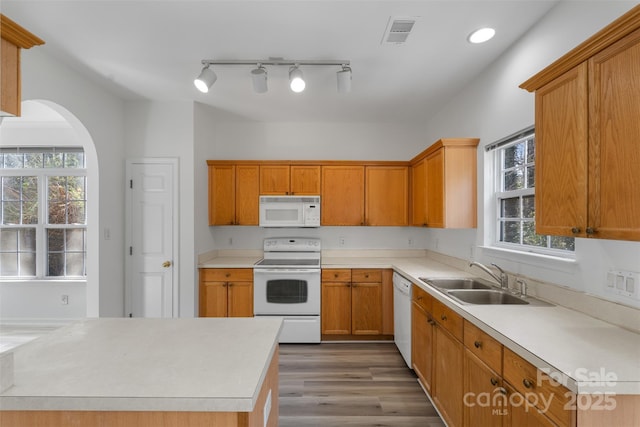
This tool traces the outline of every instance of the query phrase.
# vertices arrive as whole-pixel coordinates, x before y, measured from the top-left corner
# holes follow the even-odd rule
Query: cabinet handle
[[[440,318],[441,318],[442,321],[446,321],[447,320],[447,316],[443,314],[442,314]]]
[[[534,384],[531,380],[525,378],[524,380],[523,378],[523,384],[525,388],[529,389],[533,388]]]
[[[422,224],[423,227],[427,227],[428,226],[426,222]]]
[[[225,276],[225,277],[229,278],[227,277],[230,277],[230,273],[226,273]]]
[[[421,301],[423,298],[423,296],[419,296],[415,299],[417,299],[417,301]]]
[[[369,278],[369,274],[365,274],[365,278]]]
[[[497,390],[499,393],[506,396],[508,394],[507,390],[503,387],[499,387]]]
[[[498,384],[498,380],[494,379],[496,378],[491,377],[490,381],[491,385],[496,386]]]
[[[479,348],[478,349],[482,347],[482,345],[481,341],[476,340],[475,342],[474,340],[474,344],[475,348]]]
[[[233,283],[229,283],[228,286],[231,287],[233,286]]]
[[[581,231],[582,230],[578,227],[573,227],[571,230],[572,233],[575,234],[579,234]]]
[[[351,283],[346,283],[345,286],[347,287],[351,287]]]
[[[222,283],[224,284],[221,286],[226,287],[229,285],[227,283]]]
[[[338,276],[338,273],[334,273],[334,278],[338,278],[339,274]]]
[[[591,235],[596,233],[596,232],[595,228],[591,227],[587,227],[586,230],[587,235]]]
[[[433,326],[437,323],[432,319],[430,317],[427,321],[427,323]]]

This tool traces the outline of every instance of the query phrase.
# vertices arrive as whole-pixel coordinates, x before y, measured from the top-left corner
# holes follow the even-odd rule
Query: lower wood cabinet
[[[386,288],[391,288],[390,274],[382,274],[386,271],[379,269],[322,269],[321,311],[321,327],[323,339],[330,339],[334,336],[339,336],[338,340],[352,337],[377,337],[392,336],[393,330],[389,331],[385,325],[392,323],[393,315],[392,309],[393,301],[382,297],[390,294]],[[388,280],[382,279],[388,276]]]
[[[254,315],[253,308],[253,269],[200,269],[199,294],[199,317],[251,317]]]
[[[433,362],[434,332],[435,322],[432,317],[432,297],[427,293],[414,285],[412,287],[412,303],[411,307],[412,311],[412,363],[414,371],[418,377],[418,379],[427,392],[431,394],[432,390],[431,386],[432,382]]]
[[[464,351],[462,342],[439,323],[436,316],[434,348],[434,354],[432,396],[435,403],[448,426],[461,426],[463,419],[463,361]]]

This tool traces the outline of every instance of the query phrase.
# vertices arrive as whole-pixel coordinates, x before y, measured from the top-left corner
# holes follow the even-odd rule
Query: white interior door
[[[178,314],[174,312],[174,280],[177,274],[176,263],[176,251],[174,245],[177,240],[175,233],[177,229],[175,210],[175,196],[177,176],[177,162],[163,159],[155,160],[149,159],[141,161],[128,163],[129,193],[128,216],[129,220],[128,231],[128,295],[127,314],[131,317],[173,317]]]

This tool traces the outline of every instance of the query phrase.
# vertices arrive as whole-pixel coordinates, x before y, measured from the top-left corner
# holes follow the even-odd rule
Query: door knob
[[[169,267],[172,265],[171,261],[165,261],[164,263],[163,261],[162,267],[168,268]]]

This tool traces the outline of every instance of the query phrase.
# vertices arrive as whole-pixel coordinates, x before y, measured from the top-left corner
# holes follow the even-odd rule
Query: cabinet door
[[[423,159],[411,167],[412,176],[411,189],[412,198],[411,219],[411,225],[416,226],[426,226],[427,222],[426,207],[426,160]]]
[[[404,166],[367,166],[365,182],[366,187],[365,198],[365,219],[366,225],[375,226],[404,226],[408,225],[408,193],[409,189],[408,180],[408,167]]]
[[[559,427],[532,405],[527,402],[524,396],[514,390],[509,384],[505,382],[504,386],[507,391],[507,400],[508,406],[506,411],[507,415],[503,421],[503,427]]]
[[[444,221],[444,155],[444,150],[440,149],[430,154],[426,159],[426,209],[427,217],[426,222],[427,226],[432,227],[441,228],[445,226]]]
[[[358,283],[354,282],[351,289],[352,293],[351,306],[351,318],[352,324],[351,326],[352,334],[357,335],[378,335],[382,334],[382,283]]]
[[[290,193],[296,195],[320,195],[320,173],[321,167],[316,165],[292,165],[290,168],[290,176],[291,180],[290,187]]]
[[[432,325],[433,320],[431,320],[428,313],[419,306],[417,302],[412,302],[412,362],[413,368],[420,381],[429,394],[432,394],[432,377],[434,329]]]
[[[227,287],[228,291],[228,317],[253,317],[253,282],[229,282]]]
[[[593,57],[589,62],[590,93],[589,104],[590,139],[589,152],[590,173],[589,178],[589,215],[588,226],[594,229],[594,236],[599,238],[633,240],[640,240],[640,67],[640,29],[632,33]]]
[[[230,225],[235,223],[235,165],[211,165],[208,167],[209,179],[209,225]]]
[[[227,282],[211,281],[204,282],[201,282],[199,300],[199,317],[227,317],[228,313],[227,296]]]
[[[290,169],[289,165],[260,165],[260,195],[284,195],[289,194],[290,188]]]
[[[336,166],[322,166],[321,171],[322,175],[321,192],[322,196],[321,203],[321,224],[328,226],[353,226],[364,225],[364,166]]]
[[[502,386],[502,378],[468,350],[465,350],[464,371],[464,425],[468,427],[501,427],[508,413],[507,408],[507,398],[506,391]]]
[[[258,225],[259,221],[259,166],[255,165],[236,165],[235,214],[235,224],[242,225]]]
[[[321,326],[322,334],[333,335],[347,335],[351,334],[351,282],[322,282],[321,313]]]
[[[587,216],[587,148],[588,126],[587,75],[587,65],[584,63],[537,90],[535,95],[536,153],[535,187],[536,191],[535,203],[536,233],[543,234],[573,236],[586,236]]]
[[[433,395],[434,401],[448,426],[453,427],[461,426],[463,422],[463,344],[438,324],[435,328],[434,355],[435,353],[434,362]]]

